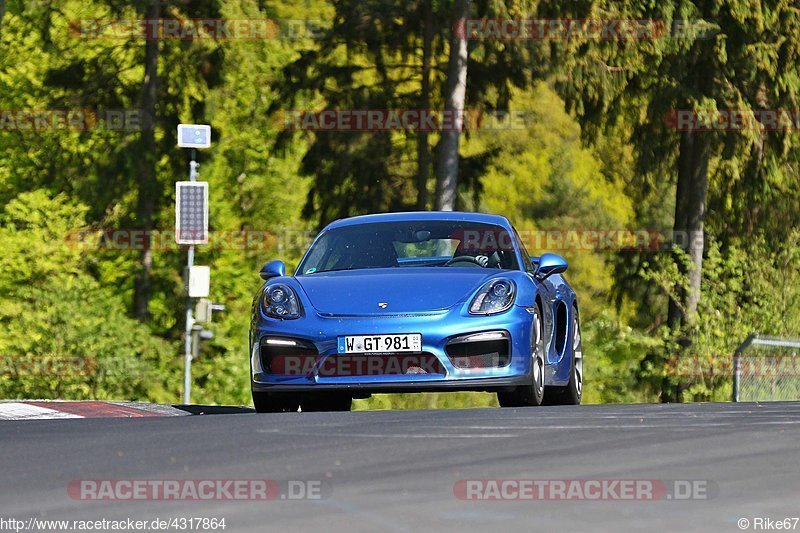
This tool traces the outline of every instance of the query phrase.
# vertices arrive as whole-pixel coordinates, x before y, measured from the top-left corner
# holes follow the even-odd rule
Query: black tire
[[[547,405],[580,405],[582,397],[583,371],[582,337],[580,331],[580,324],[577,309],[573,308],[572,331],[572,353],[570,359],[570,376],[567,386],[560,386],[548,387],[546,393]]]
[[[534,310],[532,338],[531,361],[531,384],[517,387],[510,391],[501,391],[497,393],[498,401],[501,407],[541,406],[545,397],[544,374],[544,351],[543,326],[540,309],[538,303]]]
[[[300,402],[302,412],[331,412],[336,411],[343,412],[350,411],[352,407],[352,397],[348,395],[338,394],[316,394],[302,398]]]
[[[297,412],[299,407],[299,401],[295,394],[281,393],[276,393],[252,391],[253,402],[257,413]]]

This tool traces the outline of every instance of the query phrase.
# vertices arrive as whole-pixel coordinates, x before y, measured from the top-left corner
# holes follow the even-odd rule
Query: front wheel
[[[570,376],[567,386],[552,387],[548,387],[547,394],[547,403],[553,405],[580,405],[582,397],[583,371],[583,361],[582,344],[579,319],[577,309],[573,309],[572,332],[572,355],[570,363]]]
[[[540,309],[537,305],[534,309],[533,316],[531,358],[531,384],[517,387],[513,390],[508,392],[503,391],[497,393],[499,403],[501,407],[539,406],[543,404],[545,390],[544,381],[544,351],[543,328]]]

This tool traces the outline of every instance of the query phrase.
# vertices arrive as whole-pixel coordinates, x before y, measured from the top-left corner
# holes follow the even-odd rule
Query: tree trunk
[[[681,132],[678,161],[678,176],[674,225],[675,235],[679,237],[684,251],[688,253],[690,264],[688,272],[683,272],[688,278],[688,286],[685,293],[679,291],[680,307],[671,301],[668,319],[671,327],[691,325],[695,322],[701,289],[704,243],[704,223],[708,185],[708,170],[711,148],[711,133],[690,130]],[[701,49],[698,56],[688,67],[694,82],[694,99],[714,96],[714,81],[715,65],[708,49]],[[691,341],[684,339],[688,346]]]
[[[424,0],[424,11],[422,20],[423,30],[422,71],[420,109],[424,111],[430,108],[430,79],[433,35],[433,19],[432,0]],[[430,162],[429,133],[421,128],[417,135],[417,200],[416,205],[418,210],[427,210],[429,199],[428,186],[430,171]]]
[[[453,117],[450,126],[443,129],[439,146],[437,168],[437,210],[452,211],[456,206],[460,135],[463,125],[467,77],[468,43],[464,31],[457,30],[469,16],[470,8],[470,0],[456,0],[451,28],[445,111]]]
[[[694,138],[693,149],[693,172],[687,197],[686,210],[686,221],[688,237],[688,249],[691,262],[691,269],[689,273],[689,292],[686,298],[686,322],[694,323],[700,298],[704,245],[704,223],[708,185],[708,169],[710,154],[710,140],[708,135],[701,135]]]
[[[704,219],[708,184],[707,179],[708,165],[710,154],[710,140],[708,132],[685,131],[681,133],[679,149],[674,230],[675,241],[690,256],[690,271],[680,270],[688,277],[689,283],[686,291],[681,287],[676,295],[677,301],[670,299],[668,313],[668,325],[675,330],[680,330],[682,326],[692,325],[696,319],[696,314],[700,296],[702,273],[704,241]],[[661,402],[681,402],[681,384],[671,385],[669,378],[665,376],[662,381],[660,398]],[[681,333],[676,338],[680,351],[688,350],[691,344],[691,339]]]
[[[675,197],[675,207],[673,233],[673,239],[683,250],[687,250],[686,225],[686,199],[691,177],[691,156],[693,139],[692,132],[683,132],[680,137],[678,167],[678,176]],[[681,326],[683,319],[683,307],[686,301],[685,292],[682,287],[678,287],[675,299],[670,299],[668,310],[668,325],[675,330]]]
[[[689,281],[687,294],[678,294],[682,301],[680,306],[671,301],[669,313],[670,325],[674,327],[694,323],[700,296],[704,242],[704,221],[708,183],[707,178],[710,153],[710,141],[708,133],[687,131],[681,134],[674,230],[690,259],[690,271],[686,272]]]
[[[156,151],[155,132],[159,51],[159,42],[155,35],[145,44],[145,72],[140,95],[141,128],[140,149],[137,160],[137,180],[138,192],[136,210],[136,229],[151,230],[153,226],[153,216],[159,191],[156,173]],[[139,269],[134,284],[134,297],[133,308],[134,316],[141,321],[147,321],[151,291],[151,272],[153,256],[149,239],[143,239],[145,245],[141,251]],[[158,19],[160,15],[160,0],[153,0],[146,16],[151,20]]]

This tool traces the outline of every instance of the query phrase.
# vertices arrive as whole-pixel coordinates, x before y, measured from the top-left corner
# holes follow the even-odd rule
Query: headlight
[[[299,317],[301,308],[295,291],[287,285],[278,283],[269,286],[265,289],[262,301],[262,309],[266,315],[274,318],[287,319],[295,319]]]
[[[514,302],[516,290],[515,285],[511,280],[503,279],[494,279],[485,284],[471,302],[469,309],[469,314],[483,315],[487,315],[499,313],[508,310]]]

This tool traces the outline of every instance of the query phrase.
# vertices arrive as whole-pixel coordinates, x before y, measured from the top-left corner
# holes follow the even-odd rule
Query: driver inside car
[[[453,259],[448,264],[460,266],[477,266],[485,268],[501,268],[501,258],[498,252],[493,250],[465,250],[460,244],[454,253]]]

